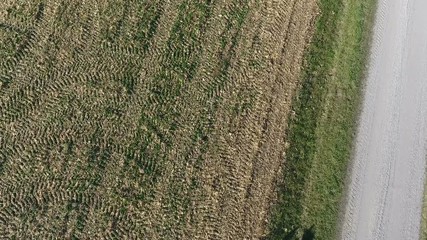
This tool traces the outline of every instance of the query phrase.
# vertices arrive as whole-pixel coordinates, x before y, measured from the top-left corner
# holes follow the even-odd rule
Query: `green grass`
[[[349,162],[351,158],[354,137],[357,126],[357,119],[362,93],[363,80],[369,47],[369,40],[375,11],[376,1],[372,0],[365,1],[357,0],[344,1],[326,0],[320,0],[319,4],[321,13],[317,21],[316,32],[311,46],[307,52],[302,86],[294,104],[295,115],[290,122],[287,137],[290,144],[286,154],[286,160],[284,172],[284,184],[279,199],[279,203],[272,219],[271,239],[333,239],[337,236],[339,215],[344,195],[345,180]]]
[[[425,190],[423,202],[422,217],[421,228],[420,239],[423,240],[427,240],[427,190],[427,182],[426,180],[425,189]]]

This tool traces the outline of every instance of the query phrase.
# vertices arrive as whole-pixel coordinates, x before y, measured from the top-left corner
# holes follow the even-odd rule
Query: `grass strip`
[[[421,224],[420,239],[423,240],[427,240],[427,180],[424,189],[425,189],[424,192],[423,206],[422,213],[422,220]]]
[[[361,101],[365,65],[369,51],[369,42],[376,5],[376,0],[351,0],[347,1],[325,0],[319,0],[321,14],[317,20],[316,31],[311,45],[307,52],[303,75],[302,86],[294,103],[295,116],[291,120],[288,128],[287,139],[290,144],[286,154],[286,161],[284,169],[284,185],[280,193],[278,205],[274,212],[271,231],[268,239],[333,239],[337,236],[339,214],[343,197],[347,170],[352,151],[354,137],[357,126],[357,118]]]

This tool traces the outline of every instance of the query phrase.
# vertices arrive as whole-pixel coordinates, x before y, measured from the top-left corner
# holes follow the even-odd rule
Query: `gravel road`
[[[413,240],[419,237],[426,157],[427,127],[427,0],[379,0],[369,66],[369,71],[365,88],[365,93],[357,139],[356,148],[348,193],[348,200],[343,220],[342,239],[353,239],[368,240],[373,239],[402,240],[406,239]]]

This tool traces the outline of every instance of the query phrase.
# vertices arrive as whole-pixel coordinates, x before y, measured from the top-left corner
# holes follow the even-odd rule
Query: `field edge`
[[[366,65],[369,55],[369,49],[376,7],[376,0],[371,0],[363,2],[357,0],[336,2],[329,0],[320,0],[319,4],[321,12],[312,44],[306,54],[302,80],[303,84],[295,101],[294,108],[295,115],[291,119],[287,133],[289,146],[286,152],[284,171],[283,184],[280,194],[279,202],[274,210],[271,225],[271,232],[268,239],[331,239],[336,238],[340,230],[338,225],[346,192],[345,185],[353,150],[353,142],[358,124],[358,117],[362,100],[364,80],[367,70]]]
[[[427,178],[425,181],[424,192],[424,194],[422,210],[421,226],[420,237],[421,240],[427,240]]]

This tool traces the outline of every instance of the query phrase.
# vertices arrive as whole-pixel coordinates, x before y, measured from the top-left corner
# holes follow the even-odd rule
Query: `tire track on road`
[[[390,1],[380,0],[374,32],[369,70],[365,91],[365,97],[359,125],[355,156],[344,219],[342,235],[342,239],[416,239],[418,235],[421,213],[421,204],[425,169],[426,143],[426,132],[427,114],[421,114],[426,112],[427,104],[424,97],[427,86],[425,79],[427,75],[427,63],[424,59],[427,52],[427,31],[423,25],[427,20],[422,11],[427,5],[423,0],[396,0]]]

